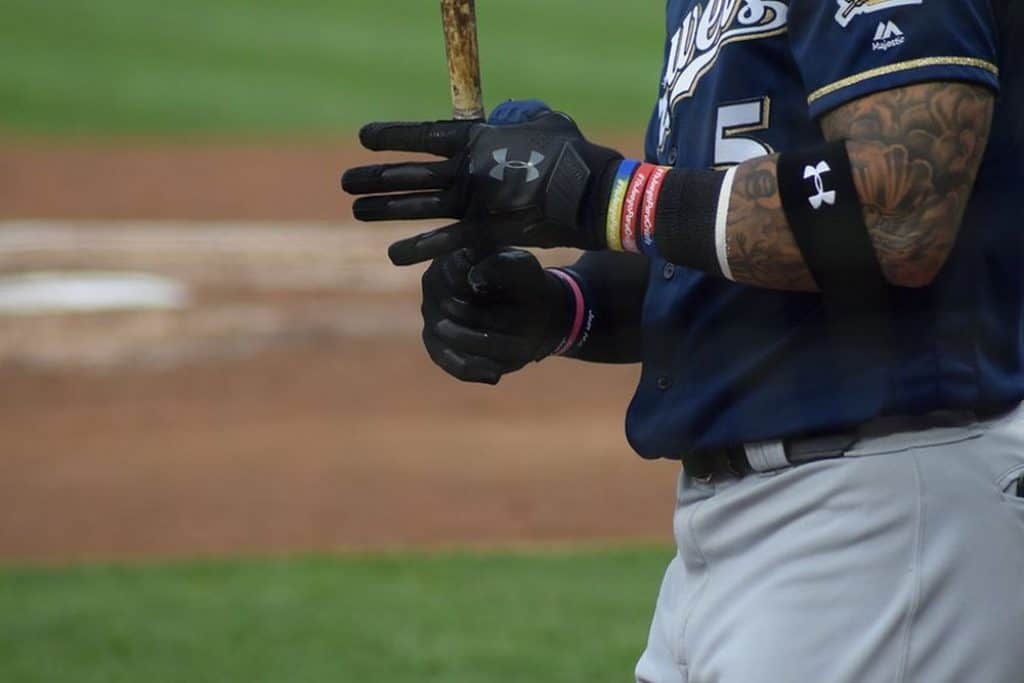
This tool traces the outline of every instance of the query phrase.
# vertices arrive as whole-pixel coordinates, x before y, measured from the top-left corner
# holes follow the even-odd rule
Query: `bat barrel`
[[[453,107],[453,118],[460,120],[482,120],[485,115],[483,104],[480,69],[475,0],[441,0],[441,6]]]

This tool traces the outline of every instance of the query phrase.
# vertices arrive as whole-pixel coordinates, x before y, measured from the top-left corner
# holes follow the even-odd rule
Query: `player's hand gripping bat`
[[[362,196],[353,203],[353,214],[360,221],[459,219],[456,223],[398,241],[389,247],[389,256],[395,265],[409,265],[431,260],[461,249],[468,250],[471,263],[493,252],[494,245],[547,247],[565,246],[591,250],[607,249],[605,221],[613,176],[610,172],[620,153],[588,142],[570,117],[546,109],[524,121],[492,126],[481,123],[483,114],[473,0],[442,0],[442,5],[455,117],[461,120],[418,123],[376,122],[365,125],[358,134],[364,147],[372,151],[406,151],[444,157],[443,161],[416,161],[393,164],[379,164],[350,169],[342,177],[342,187],[349,193]]]

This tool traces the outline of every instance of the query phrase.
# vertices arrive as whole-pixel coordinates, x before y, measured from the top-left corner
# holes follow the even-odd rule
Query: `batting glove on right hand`
[[[568,247],[597,251],[607,247],[605,220],[621,154],[588,141],[570,117],[549,110],[518,124],[496,126],[466,121],[449,121],[418,123],[372,123],[360,129],[360,140],[368,150],[418,152],[444,156],[444,161],[417,161],[352,168],[341,178],[344,191],[362,196],[353,203],[353,214],[360,221],[406,221],[448,217],[460,219],[457,223],[398,241],[389,247],[389,256],[396,266],[420,263],[466,247],[487,244],[503,246]]]
[[[503,375],[519,370],[532,361],[538,361],[550,355],[564,338],[572,320],[570,294],[558,277],[545,270],[530,252],[511,249],[502,250],[474,264],[471,250],[463,249],[434,260],[423,277],[423,341],[432,360],[447,373],[462,381],[496,385]]]

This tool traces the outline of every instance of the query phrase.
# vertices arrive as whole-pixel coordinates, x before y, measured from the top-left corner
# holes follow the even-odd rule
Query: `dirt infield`
[[[90,142],[41,143],[0,139],[0,215],[12,218],[136,219],[337,220],[348,213],[349,202],[338,189],[339,170],[366,156],[340,141],[302,142],[278,145],[141,142],[94,143]]]
[[[54,175],[54,168],[82,169],[83,150],[0,144],[0,275],[41,270],[129,270],[171,276],[189,287],[190,302],[183,310],[0,317],[0,434],[0,561],[256,553],[448,544],[651,538],[669,540],[675,465],[643,462],[629,451],[621,424],[638,369],[549,361],[508,378],[496,389],[460,385],[432,367],[418,343],[417,272],[390,269],[382,251],[399,230],[346,227],[345,202],[333,187],[339,159],[352,153],[283,149],[119,149],[109,173],[101,163],[72,191],[72,173]],[[124,156],[145,158],[152,175],[124,171]],[[330,157],[331,181],[311,190],[307,180],[326,168]],[[180,174],[182,154],[196,164],[191,174]],[[217,173],[204,160],[217,158]]]
[[[351,200],[339,190],[341,169],[364,163],[380,163],[406,158],[410,155],[369,154],[354,146],[354,135],[332,140],[301,140],[278,144],[212,143],[193,142],[176,144],[163,141],[102,142],[72,141],[61,143],[0,138],[0,218],[135,219],[333,221],[349,219]],[[635,156],[641,152],[639,139],[617,141],[615,136],[600,136],[616,148]]]

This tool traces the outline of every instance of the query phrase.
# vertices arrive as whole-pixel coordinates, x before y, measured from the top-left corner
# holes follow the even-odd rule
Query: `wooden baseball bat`
[[[482,95],[475,0],[441,0],[441,7],[453,107],[453,118],[457,120],[483,120],[485,116]]]
[[[446,54],[449,71],[454,120],[485,120],[485,112],[483,104],[475,0],[441,0],[442,23],[444,29]],[[468,257],[471,263],[478,263],[495,249],[485,238],[478,238]]]

